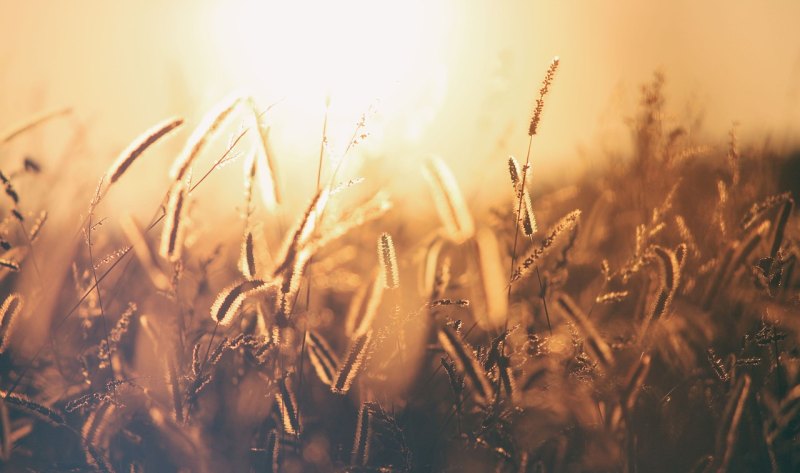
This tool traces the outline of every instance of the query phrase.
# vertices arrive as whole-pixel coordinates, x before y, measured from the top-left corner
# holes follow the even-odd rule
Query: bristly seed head
[[[514,271],[509,282],[512,284],[529,274],[535,266],[538,260],[545,255],[561,236],[567,231],[573,228],[577,225],[581,214],[581,210],[574,210],[562,218],[551,230],[547,237],[541,245],[528,254],[522,262]]]
[[[166,210],[166,217],[161,238],[160,255],[171,262],[175,262],[180,260],[182,251],[183,241],[183,229],[182,220],[185,212],[187,192],[185,185],[181,182],[177,182],[170,190]]]
[[[246,298],[253,293],[265,290],[274,285],[261,280],[247,280],[228,287],[220,293],[211,308],[211,316],[213,320],[223,327],[228,326]]]
[[[207,113],[192,133],[182,151],[174,163],[170,171],[169,177],[176,182],[182,181],[187,174],[193,162],[203,148],[209,136],[212,135],[227,117],[242,100],[241,95],[233,95],[224,99]]]
[[[338,369],[339,361],[329,345],[322,336],[313,331],[307,331],[308,355],[314,369],[321,381],[327,385],[331,385],[334,381]]]
[[[179,118],[170,118],[157,124],[139,136],[124,150],[121,153],[109,170],[107,174],[110,175],[109,182],[109,186],[115,183],[144,151],[160,139],[178,127],[183,123],[183,119]]]
[[[536,135],[544,104],[544,98],[548,91],[560,62],[559,58],[555,57],[552,61],[545,76],[541,89],[539,90],[539,94],[529,127],[529,136],[532,136]]]
[[[247,231],[242,247],[242,252],[240,264],[242,273],[246,278],[251,279],[256,278],[256,267],[254,243],[253,235],[252,231]]]
[[[378,243],[378,254],[381,265],[383,269],[383,283],[385,288],[390,289],[394,289],[398,288],[400,284],[398,267],[395,249],[391,235],[387,233],[383,233],[379,238]]]
[[[17,293],[15,293],[8,296],[0,308],[0,353],[3,353],[7,348],[10,335],[12,335],[17,317],[21,311],[23,306],[23,299],[21,295]]]
[[[449,237],[456,242],[462,242],[472,237],[475,231],[474,221],[456,181],[452,173],[442,160],[432,155],[427,161],[423,171],[432,193],[437,211]]]
[[[372,336],[372,331],[368,332],[354,339],[351,345],[347,356],[342,363],[336,378],[331,386],[332,393],[345,395],[350,389],[354,380],[365,364],[370,348]]]
[[[281,415],[284,432],[290,435],[296,435],[300,434],[302,428],[295,394],[290,385],[287,383],[285,378],[278,379],[278,391],[275,396]]]

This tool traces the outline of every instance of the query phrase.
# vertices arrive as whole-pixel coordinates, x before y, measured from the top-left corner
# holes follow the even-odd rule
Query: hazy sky
[[[45,108],[71,105],[86,129],[90,158],[108,164],[133,136],[168,115],[184,115],[192,125],[203,111],[233,88],[245,88],[265,103],[283,99],[275,111],[276,143],[300,168],[316,160],[325,94],[331,92],[332,142],[343,142],[359,112],[380,95],[373,141],[364,151],[405,163],[432,151],[446,157],[465,181],[487,163],[502,163],[506,153],[524,154],[528,117],[542,76],[552,56],[559,55],[562,65],[547,104],[535,150],[539,168],[562,167],[578,154],[577,150],[617,149],[624,146],[624,118],[632,113],[639,87],[657,68],[666,73],[670,107],[674,120],[701,115],[705,134],[723,139],[734,120],[744,137],[770,134],[778,147],[798,140],[800,127],[800,2],[794,1],[545,1],[411,0],[400,2],[273,2],[253,0],[200,1],[0,0],[0,128]]]

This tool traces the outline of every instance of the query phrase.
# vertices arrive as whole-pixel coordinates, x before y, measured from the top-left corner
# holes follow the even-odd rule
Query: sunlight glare
[[[431,111],[427,109],[419,113],[423,103],[429,106],[431,95],[442,96],[443,59],[446,53],[446,4],[432,5],[424,0],[390,1],[343,0],[335,2],[316,0],[281,2],[258,0],[236,0],[217,4],[212,13],[212,23],[217,28],[214,40],[223,64],[223,71],[233,86],[247,89],[263,101],[283,100],[281,108],[287,108],[292,119],[300,121],[318,120],[327,97],[331,98],[331,133],[333,137],[352,133],[352,124],[376,101],[380,102],[379,113],[384,121],[400,120],[407,136],[420,128],[419,117],[430,117]]]

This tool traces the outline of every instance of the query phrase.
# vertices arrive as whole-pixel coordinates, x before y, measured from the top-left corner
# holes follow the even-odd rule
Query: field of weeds
[[[735,133],[707,146],[689,145],[685,129],[665,124],[661,77],[643,87],[641,105],[631,126],[634,154],[615,160],[600,156],[593,172],[537,190],[528,184],[537,159],[523,149],[517,157],[496,156],[496,167],[508,168],[508,184],[494,190],[502,203],[488,212],[471,211],[451,171],[440,158],[430,157],[418,174],[430,191],[425,197],[394,195],[368,185],[372,175],[345,175],[339,171],[369,130],[368,118],[355,125],[352,142],[338,162],[326,153],[324,134],[317,168],[307,173],[317,183],[314,195],[292,195],[293,184],[280,181],[281,157],[272,152],[263,108],[241,95],[225,99],[202,119],[168,119],[142,134],[109,165],[78,220],[66,223],[28,202],[46,202],[47,182],[58,172],[22,155],[4,152],[0,271],[0,464],[5,472],[262,472],[341,471],[650,472],[799,471],[800,391],[798,240],[796,161],[738,147]],[[170,183],[150,221],[138,221],[103,201],[163,139],[186,142],[169,170]],[[205,212],[192,198],[213,186],[217,171],[226,164],[243,168],[240,204],[230,210],[234,228],[198,226]],[[546,115],[547,91],[557,85],[557,59],[548,68],[528,129],[532,144]],[[398,212],[392,201],[431,199],[440,218],[434,222]],[[44,123],[54,127],[65,111],[40,117],[0,136],[0,147]],[[218,130],[233,119],[244,123],[221,155],[209,153],[208,143],[226,140]],[[63,263],[41,259],[43,242],[56,242],[68,255]],[[291,216],[281,210],[290,201],[306,209]]]

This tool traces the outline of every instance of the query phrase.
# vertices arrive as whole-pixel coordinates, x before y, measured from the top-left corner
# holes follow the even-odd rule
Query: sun
[[[390,119],[408,118],[415,114],[417,105],[430,101],[431,89],[441,83],[442,67],[447,51],[448,3],[418,0],[390,1],[343,0],[339,1],[307,0],[287,2],[267,0],[235,0],[217,3],[210,12],[210,24],[214,25],[213,38],[222,71],[231,83],[266,100],[281,100],[297,118],[318,114],[329,98],[337,115],[349,127],[353,120],[376,102],[380,101],[380,112]],[[336,133],[337,119],[331,122],[332,132]]]

